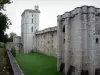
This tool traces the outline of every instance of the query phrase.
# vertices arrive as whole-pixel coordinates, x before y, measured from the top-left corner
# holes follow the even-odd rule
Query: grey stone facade
[[[35,41],[36,42],[35,34],[39,29],[39,17],[40,11],[38,6],[35,6],[34,9],[27,9],[22,13],[21,18],[22,16],[21,23],[21,35],[23,47],[23,51],[24,53],[28,53],[32,51],[33,49],[35,52],[36,47],[35,49],[36,45]]]
[[[15,35],[14,37],[13,35],[13,42],[7,42],[6,45],[6,49],[10,51],[12,48],[15,48],[17,53],[19,53],[20,48],[22,48],[22,43],[21,39],[22,41],[21,36],[19,36]]]
[[[100,37],[99,33],[100,29],[100,18],[99,20],[100,14],[100,9],[92,6],[84,6],[76,8],[73,11],[64,13],[63,15],[59,15],[57,18],[58,26],[58,57],[58,61],[57,66],[58,64],[58,69],[59,71],[64,71],[65,73],[65,75],[95,75],[99,75],[99,72],[98,72],[100,68],[99,64],[100,56],[99,49],[100,51],[100,42],[99,44]],[[61,70],[62,63],[64,63],[64,67],[63,70]],[[62,41],[65,40],[65,42]],[[66,44],[63,44],[64,43]]]
[[[57,38],[57,27],[55,26],[56,27],[47,28],[43,30],[36,32],[36,50],[39,52],[41,52],[51,56],[57,56],[57,43],[58,45]]]

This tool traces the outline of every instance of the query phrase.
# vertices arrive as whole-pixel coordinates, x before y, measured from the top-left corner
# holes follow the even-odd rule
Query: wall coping
[[[10,51],[7,50],[7,52],[11,65],[14,75],[24,75],[23,71],[22,71],[17,63],[17,62],[13,56]]]

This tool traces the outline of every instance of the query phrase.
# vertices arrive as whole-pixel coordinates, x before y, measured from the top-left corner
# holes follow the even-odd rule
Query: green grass
[[[4,56],[4,48],[0,48],[0,56]]]
[[[18,54],[16,57],[16,59],[19,65],[23,71],[25,75],[62,75],[62,73],[57,72],[57,64],[56,66],[57,62],[56,64],[56,58],[55,57],[47,56],[43,54],[37,53],[30,53],[28,54]]]

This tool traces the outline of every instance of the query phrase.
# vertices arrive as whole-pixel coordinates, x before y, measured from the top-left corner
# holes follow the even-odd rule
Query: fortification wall
[[[96,38],[95,34],[99,35],[100,27],[100,23],[99,19],[100,9],[92,6],[81,6],[83,7],[78,7],[73,10],[69,12],[64,13],[63,15],[60,15],[56,18],[58,18],[57,23],[58,21],[58,61],[57,66],[58,64],[58,70],[60,71],[64,71],[66,75],[70,73],[72,74],[70,75],[82,75],[80,74],[89,75],[87,74],[91,75],[95,75],[99,69],[100,67],[96,67],[96,64],[99,64],[99,56],[97,56],[97,51],[99,54],[98,49],[99,51],[99,47],[100,46],[96,45]],[[65,38],[65,46],[63,46],[63,41]],[[64,27],[65,27],[65,34],[63,31]],[[62,69],[62,65],[64,64],[64,66]],[[62,25],[66,25],[64,26]],[[63,36],[64,35],[66,36]]]
[[[36,44],[37,42],[36,47],[37,51],[40,52],[44,53],[51,56],[57,56],[57,43],[58,45],[57,38],[57,27],[50,27],[52,28],[48,28],[37,32],[36,35]]]

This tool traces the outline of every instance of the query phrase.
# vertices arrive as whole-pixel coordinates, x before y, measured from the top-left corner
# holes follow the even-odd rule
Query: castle
[[[21,35],[23,51],[24,53],[28,53],[32,51],[35,52],[41,52],[51,56],[56,56],[57,58],[57,70],[66,74],[64,75],[100,75],[100,40],[100,8],[97,8],[93,6],[86,6],[78,7],[73,10],[69,12],[65,12],[64,14],[60,15],[57,16],[57,26],[49,28],[39,31],[39,16],[40,12],[38,6],[35,6],[35,10],[27,9],[22,13],[21,30]],[[15,38],[14,38],[15,40],[17,39]]]
[[[39,17],[40,11],[38,5],[37,7],[36,5],[34,10],[28,9],[27,9],[23,12],[21,16],[22,16],[21,25],[21,31],[22,39],[23,51],[24,53],[28,53],[32,51],[35,52],[37,51],[45,53],[49,55],[51,55],[56,56],[57,54],[56,55],[57,51],[56,53],[57,49],[57,38],[56,40],[57,36],[57,27],[48,28],[43,30],[39,31]]]

